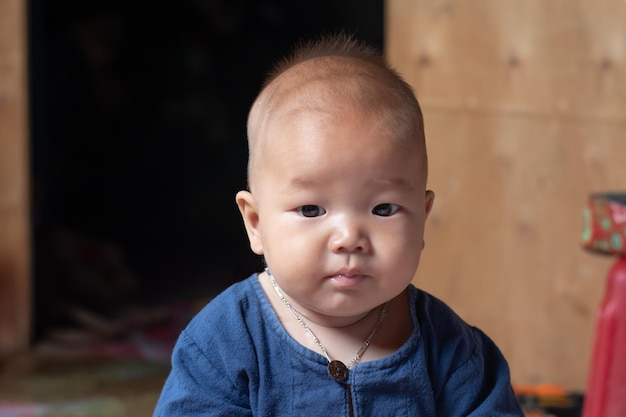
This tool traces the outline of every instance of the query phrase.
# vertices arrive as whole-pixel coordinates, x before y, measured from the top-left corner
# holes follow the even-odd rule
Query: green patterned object
[[[583,247],[594,252],[604,254],[611,255],[626,256],[626,247],[625,243],[626,237],[626,194],[614,193],[608,193],[606,194],[594,194],[590,195],[587,205],[583,210],[583,224],[581,236]]]

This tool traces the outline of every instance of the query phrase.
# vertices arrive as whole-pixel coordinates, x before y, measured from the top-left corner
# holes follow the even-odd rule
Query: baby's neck
[[[386,306],[382,305],[360,315],[347,318],[341,317],[318,317],[310,315],[301,317],[319,343],[315,340],[276,294],[275,290],[267,278],[262,276],[260,282],[273,308],[286,331],[297,341],[302,345],[320,354],[324,354],[319,344],[323,345],[330,359],[339,360],[346,364],[350,363],[377,325],[376,331],[365,351],[357,362],[364,362],[383,358],[395,352],[410,336],[412,329],[412,323],[406,290],[392,300],[387,306],[381,319],[381,314]]]

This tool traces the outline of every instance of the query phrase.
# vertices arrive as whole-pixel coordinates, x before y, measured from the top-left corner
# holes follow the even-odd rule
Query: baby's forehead
[[[256,149],[256,157],[261,162],[260,166],[267,168],[280,164],[282,159],[290,160],[300,158],[304,156],[305,160],[322,155],[332,156],[337,165],[344,165],[345,160],[341,159],[339,155],[345,156],[350,160],[359,159],[364,150],[370,157],[367,161],[380,166],[385,165],[385,161],[395,164],[398,158],[412,158],[423,155],[424,150],[419,141],[408,138],[403,130],[394,129],[393,117],[373,117],[368,113],[357,107],[343,107],[337,113],[319,106],[294,107],[274,120],[262,136],[258,138],[260,146]],[[350,150],[347,154],[346,149]]]

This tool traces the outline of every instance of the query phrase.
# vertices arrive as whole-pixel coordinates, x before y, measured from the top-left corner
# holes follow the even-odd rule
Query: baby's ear
[[[425,210],[426,216],[428,216],[432,209],[432,208],[434,201],[435,195],[433,191],[431,190],[426,190],[425,199]]]
[[[259,217],[256,202],[253,195],[248,191],[239,191],[236,195],[236,202],[242,217],[249,240],[251,249],[256,254],[260,255],[264,254],[261,233],[259,227]]]

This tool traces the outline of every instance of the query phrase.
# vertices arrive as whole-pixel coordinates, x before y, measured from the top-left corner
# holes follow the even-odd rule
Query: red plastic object
[[[600,306],[596,320],[595,335],[588,384],[583,407],[583,417],[626,417],[626,257],[621,256],[610,270],[608,275],[604,298]]]

